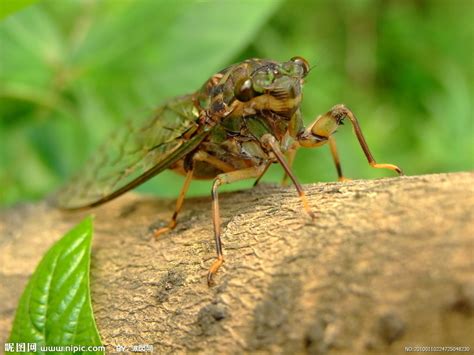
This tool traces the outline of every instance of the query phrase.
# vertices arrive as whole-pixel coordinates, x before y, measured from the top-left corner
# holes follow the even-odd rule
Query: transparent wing
[[[195,148],[206,136],[208,132],[196,133],[198,126],[196,122],[199,114],[194,107],[190,94],[170,101],[156,110],[152,118],[140,124],[131,121],[115,132],[86,164],[83,170],[78,174],[63,188],[55,195],[55,202],[58,207],[69,209],[77,209],[97,206],[114,198],[135,187],[169,167]]]

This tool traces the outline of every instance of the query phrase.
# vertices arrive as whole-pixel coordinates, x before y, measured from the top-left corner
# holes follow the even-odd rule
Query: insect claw
[[[214,285],[213,278],[213,277],[217,272],[221,265],[223,264],[224,260],[222,256],[219,256],[214,262],[211,266],[208,272],[207,279],[208,286],[210,287]]]
[[[210,272],[208,272],[207,279],[207,283],[208,287],[211,287],[215,285],[215,282],[213,280],[213,274]]]
[[[163,234],[172,230],[176,227],[176,223],[173,219],[167,226],[157,229],[156,228],[153,232],[153,234],[156,240],[157,239]]]
[[[399,176],[403,176],[404,174],[402,170],[402,169],[395,165],[391,164],[381,164],[377,163],[374,161],[373,161],[369,163],[373,168],[386,169],[388,169],[396,172]]]
[[[163,228],[156,229],[153,231],[153,235],[155,239],[157,239],[163,234],[169,231],[171,229],[168,227],[161,227]]]

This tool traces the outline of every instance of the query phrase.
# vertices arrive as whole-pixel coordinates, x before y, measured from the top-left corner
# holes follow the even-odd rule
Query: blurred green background
[[[373,154],[378,161],[399,164],[408,175],[473,169],[473,86],[474,2],[469,0],[418,0],[408,1],[388,0],[288,1],[266,0],[187,0],[31,1],[0,0],[0,107],[0,205],[5,206],[24,200],[39,199],[56,189],[81,166],[113,129],[126,119],[141,118],[167,98],[196,90],[209,76],[232,63],[251,57],[261,57],[284,61],[295,55],[305,56],[315,67],[306,81],[302,111],[307,123],[337,103],[345,103],[356,113]],[[344,171],[350,178],[372,178],[394,175],[389,172],[370,169],[349,125],[345,125],[336,135]],[[333,181],[337,177],[327,147],[299,151],[295,169],[302,182]],[[162,196],[176,196],[183,181],[167,171],[138,189]],[[207,194],[210,190],[210,182],[194,182],[191,194]],[[278,182],[283,172],[275,165],[264,180]],[[19,4],[35,3],[15,12]],[[245,182],[232,188],[251,186],[253,182]]]

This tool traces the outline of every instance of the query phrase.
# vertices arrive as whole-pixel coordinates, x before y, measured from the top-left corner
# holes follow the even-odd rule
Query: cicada
[[[402,174],[401,168],[391,164],[378,164],[370,151],[355,115],[346,106],[339,104],[315,119],[313,123],[305,128],[300,109],[304,81],[311,68],[303,57],[293,57],[289,61],[281,62],[263,59],[249,59],[226,68],[211,77],[194,93],[171,99],[158,108],[150,118],[141,123],[130,121],[113,135],[93,157],[84,170],[57,194],[57,204],[62,208],[73,210],[91,208],[112,200],[167,169],[185,176],[184,184],[177,199],[174,212],[167,226],[155,230],[154,235],[158,236],[174,228],[187,191],[192,179],[212,179],[212,215],[217,256],[208,272],[207,280],[210,285],[215,274],[224,261],[221,239],[221,227],[218,192],[221,185],[254,178],[258,181],[265,173],[271,164],[277,163],[282,166],[286,176],[291,179],[301,199],[303,207],[310,216],[314,217],[303,190],[291,168],[296,151],[301,147],[318,147],[328,143],[340,181],[344,179],[333,135],[345,119],[349,120],[362,149],[370,165],[375,168],[386,168]]]

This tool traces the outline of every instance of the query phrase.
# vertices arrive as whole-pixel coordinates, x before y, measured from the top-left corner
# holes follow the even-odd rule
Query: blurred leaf
[[[1,0],[0,3],[0,20],[28,6],[37,2],[39,0]]]
[[[44,345],[64,346],[79,345],[83,346],[94,345],[101,345],[100,339],[93,315],[90,296],[89,274],[92,233],[92,219],[88,217],[52,246],[42,259],[27,285],[20,300],[17,310],[10,337],[8,342],[15,343],[37,343],[37,353],[41,353],[39,346]]]

